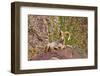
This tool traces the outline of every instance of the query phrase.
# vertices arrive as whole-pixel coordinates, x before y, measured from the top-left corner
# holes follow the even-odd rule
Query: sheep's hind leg
[[[47,46],[45,48],[45,53],[49,52],[50,48],[51,47]]]

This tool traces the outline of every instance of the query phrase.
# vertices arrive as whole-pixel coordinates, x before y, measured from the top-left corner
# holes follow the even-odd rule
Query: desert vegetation
[[[72,58],[86,58],[88,53],[87,47],[88,33],[88,18],[86,17],[79,17],[63,16],[45,16],[39,15],[41,16],[37,15],[28,15],[28,60],[42,60],[42,56],[45,59],[46,56],[48,60],[49,59],[53,59],[52,58],[56,59],[59,58],[57,59]],[[46,47],[48,43],[54,42],[60,39],[61,37],[60,33],[61,31],[66,32],[67,30],[70,34],[70,40],[68,40],[68,35],[64,36],[65,40],[65,44],[66,48],[61,51],[58,51],[61,49],[57,49],[56,51],[57,55],[52,54],[56,52],[48,51],[50,52],[45,53],[45,47]],[[48,55],[50,57],[47,57]],[[59,57],[58,55],[59,53]],[[64,53],[64,57],[63,55]]]

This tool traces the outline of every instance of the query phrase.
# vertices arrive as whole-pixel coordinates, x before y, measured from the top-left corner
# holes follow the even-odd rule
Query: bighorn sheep
[[[63,32],[64,31],[60,31],[60,37],[62,37],[58,40],[47,44],[45,50],[45,52],[48,52],[49,50],[53,50],[57,49],[55,50],[61,49],[61,50],[65,48],[65,36],[68,35],[68,40],[70,40],[70,38],[71,34],[67,31]]]

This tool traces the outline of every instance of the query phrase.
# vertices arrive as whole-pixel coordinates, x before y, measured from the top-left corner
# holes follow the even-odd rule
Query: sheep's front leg
[[[62,45],[61,48],[62,51],[65,47],[65,45]]]

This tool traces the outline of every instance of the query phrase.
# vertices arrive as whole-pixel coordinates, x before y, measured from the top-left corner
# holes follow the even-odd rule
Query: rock
[[[70,59],[81,58],[80,54],[74,49],[70,47],[66,47],[65,49],[61,50],[52,50],[46,53],[42,53],[36,57],[32,59],[35,60],[52,60],[65,59]]]

